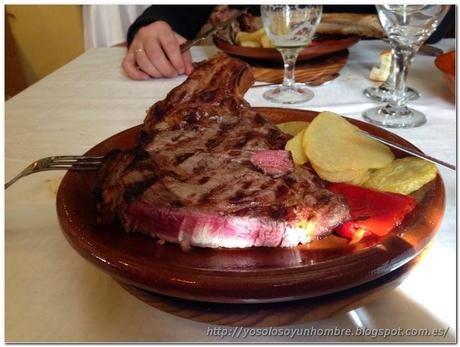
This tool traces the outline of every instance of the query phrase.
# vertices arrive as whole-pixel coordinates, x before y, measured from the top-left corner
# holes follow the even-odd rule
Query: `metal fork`
[[[38,172],[52,170],[97,170],[102,162],[103,156],[69,156],[55,156],[43,158],[33,162],[11,180],[5,184],[5,189],[6,189],[22,177]]]

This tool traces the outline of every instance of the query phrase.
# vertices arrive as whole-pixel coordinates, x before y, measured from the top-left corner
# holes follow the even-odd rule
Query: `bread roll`
[[[382,27],[377,16],[373,14],[336,13],[322,13],[321,21],[316,31],[317,33],[322,34],[349,35],[357,35],[362,37],[375,38],[383,38],[385,35]]]

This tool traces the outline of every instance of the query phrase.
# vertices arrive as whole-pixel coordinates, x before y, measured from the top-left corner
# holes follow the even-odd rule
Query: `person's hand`
[[[159,78],[164,77],[172,78],[180,74],[189,74],[192,70],[192,62],[189,50],[181,54],[179,45],[187,40],[173,31],[167,23],[163,21],[158,21],[143,27],[137,32],[123,61],[122,66],[130,78],[138,80],[145,80],[151,77]]]

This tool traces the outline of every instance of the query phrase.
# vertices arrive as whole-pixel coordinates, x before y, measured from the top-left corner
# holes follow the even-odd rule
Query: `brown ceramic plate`
[[[416,256],[435,234],[444,212],[444,184],[439,176],[416,193],[418,201],[417,207],[394,233],[371,243],[361,242],[351,245],[344,239],[332,236],[320,241],[315,241],[308,245],[288,248],[210,249],[196,247],[185,253],[178,245],[167,243],[161,246],[155,239],[139,234],[126,234],[119,225],[103,228],[96,227],[95,222],[96,213],[92,195],[95,178],[95,172],[67,172],[60,186],[57,197],[57,212],[64,234],[73,247],[85,258],[118,280],[145,290],[178,298],[221,303],[253,303],[276,302],[315,297],[351,288],[378,278],[398,268]],[[104,154],[114,148],[131,148],[135,142],[140,128],[135,127],[115,135],[92,148],[87,154]],[[313,120],[317,112],[277,108],[257,108],[268,118],[276,122],[296,120]],[[354,124],[371,133],[415,149],[413,145],[393,134],[369,124],[355,120],[349,120]],[[395,152],[397,156],[404,156],[399,152]]]
[[[315,41],[303,49],[299,54],[297,61],[303,61],[337,52],[348,48],[356,43],[360,40],[360,36],[350,36],[339,39]],[[228,54],[244,58],[249,58],[263,61],[282,62],[282,58],[279,52],[274,48],[259,48],[243,47],[229,43],[219,38],[215,37],[214,42],[217,47]]]

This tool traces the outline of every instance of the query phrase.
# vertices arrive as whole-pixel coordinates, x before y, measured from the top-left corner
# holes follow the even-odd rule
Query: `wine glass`
[[[304,84],[295,83],[294,70],[298,54],[306,45],[310,43],[321,18],[322,10],[322,6],[318,5],[261,5],[261,12],[265,31],[274,44],[276,48],[282,55],[285,69],[283,83],[265,92],[262,96],[267,100],[278,103],[291,104],[305,102],[312,99],[314,95],[312,91],[306,88]]]
[[[363,93],[367,98],[377,101],[385,102],[389,101],[394,91],[395,87],[396,58],[394,56],[395,52],[392,48],[391,53],[392,55],[390,69],[388,77],[380,86],[376,87],[369,87],[364,90]],[[404,93],[403,97],[407,99],[412,101],[416,100],[420,97],[420,93],[415,89],[410,87],[406,87]]]
[[[382,25],[387,34],[390,44],[394,52],[393,57],[395,61],[395,79],[394,90],[385,106],[373,108],[368,110],[363,113],[363,117],[368,121],[385,127],[400,128],[407,128],[420,126],[426,122],[426,116],[421,112],[413,109],[406,106],[408,100],[405,94],[405,85],[408,69],[414,56],[423,43],[434,31],[447,12],[449,7],[448,5],[376,5],[379,18]]]

